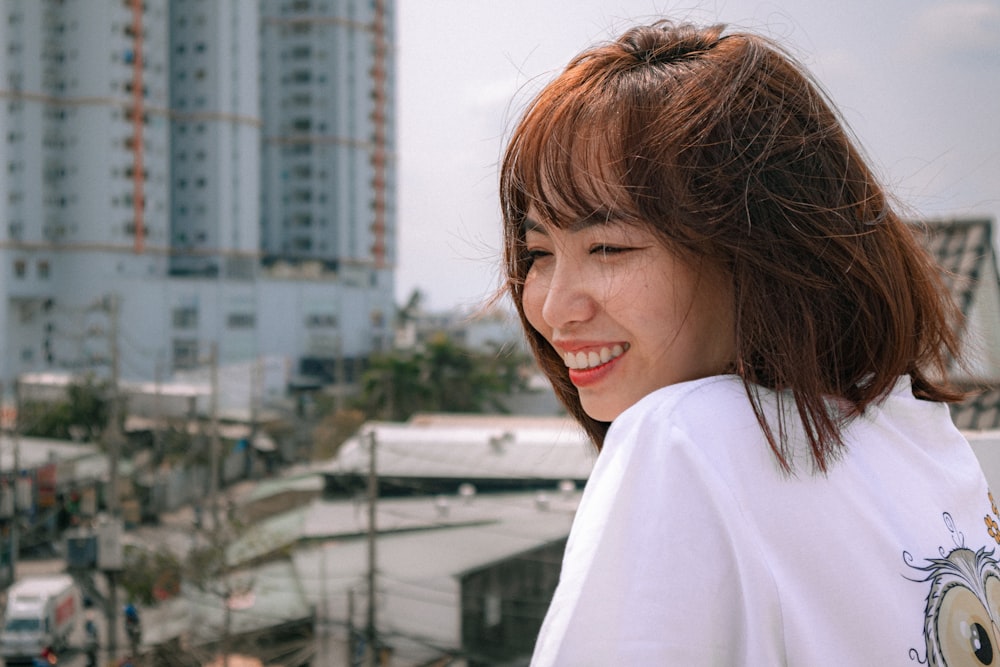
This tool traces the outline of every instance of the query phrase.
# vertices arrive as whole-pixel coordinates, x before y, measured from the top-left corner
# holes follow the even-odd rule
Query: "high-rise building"
[[[259,251],[259,190],[258,179],[261,133],[258,63],[260,18],[257,3],[240,0],[170,0],[169,5],[169,38],[166,52],[170,79],[171,237],[171,274],[221,276],[240,279],[251,278]]]
[[[394,151],[392,125],[394,111],[389,93],[393,70],[388,48],[392,38],[385,2],[351,2],[344,0],[263,0],[261,88],[263,128],[263,220],[261,246],[267,262],[316,261],[335,271],[352,266],[385,266],[390,255],[388,210],[393,207],[390,194],[394,190],[387,158]]]
[[[216,342],[222,364],[279,356],[287,362],[290,376],[306,374],[322,381],[351,375],[363,358],[386,343],[392,314],[395,235],[393,8],[391,0],[0,0],[0,139],[4,146],[0,183],[0,337],[0,382],[28,371],[99,368],[113,359],[121,376],[148,379],[204,364],[210,342]]]

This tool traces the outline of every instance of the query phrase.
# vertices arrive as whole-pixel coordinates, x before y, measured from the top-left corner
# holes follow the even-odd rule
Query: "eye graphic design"
[[[991,617],[996,615],[995,603],[992,611],[988,607],[990,597],[995,600],[1000,583],[996,577],[991,577],[987,584],[987,602],[982,601],[971,589],[959,584],[950,586],[944,593],[934,621],[942,663],[951,667],[978,666],[992,666],[1000,664],[1000,644],[997,637],[997,627]]]
[[[948,552],[941,548],[941,558],[927,560],[925,566],[915,566],[909,553],[904,553],[904,559],[912,568],[925,573],[924,577],[913,581],[930,582],[930,590],[926,600],[924,630],[926,660],[920,659],[917,649],[911,649],[910,658],[933,667],[1000,667],[1000,567],[992,552],[984,548],[974,551],[964,546],[964,536],[956,531],[950,515],[944,514],[945,521],[952,533],[957,547]]]

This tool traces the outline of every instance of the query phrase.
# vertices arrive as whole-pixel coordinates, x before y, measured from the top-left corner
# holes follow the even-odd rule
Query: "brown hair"
[[[791,468],[783,408],[773,425],[765,418],[759,388],[777,389],[778,401],[792,404],[804,427],[815,465],[822,470],[843,449],[842,426],[888,395],[899,376],[909,374],[916,397],[940,401],[958,401],[962,395],[944,379],[948,364],[959,352],[954,328],[959,316],[942,283],[937,267],[896,212],[823,92],[791,57],[763,36],[660,22],[629,30],[616,40],[581,53],[532,100],[512,134],[501,165],[500,194],[504,222],[506,283],[540,367],[550,379],[559,398],[600,448],[609,425],[586,416],[561,358],[526,320],[522,303],[524,279],[531,264],[525,250],[523,223],[530,207],[546,220],[561,225],[600,214],[651,227],[671,250],[691,259],[706,259],[731,280],[737,350],[733,372],[741,377],[763,432],[785,470]],[[836,397],[843,410],[831,411],[828,398]]]

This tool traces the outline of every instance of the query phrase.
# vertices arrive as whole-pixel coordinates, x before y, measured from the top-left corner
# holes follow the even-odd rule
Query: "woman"
[[[945,402],[962,398],[944,377],[957,352],[956,314],[932,262],[897,214],[831,106],[803,70],[774,44],[758,36],[663,22],[630,30],[614,41],[582,53],[531,102],[512,135],[500,170],[507,284],[538,362],[563,402],[601,449],[570,534],[559,586],[540,634],[534,665],[771,665],[1000,664],[1000,570],[992,552],[1000,542],[997,512],[971,449],[951,423]]]

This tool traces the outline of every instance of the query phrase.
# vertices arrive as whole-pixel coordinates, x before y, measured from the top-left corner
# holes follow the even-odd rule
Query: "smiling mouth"
[[[616,344],[610,347],[602,347],[599,351],[595,350],[584,352],[567,352],[563,354],[563,359],[567,368],[571,370],[588,370],[602,365],[622,355],[630,346],[627,344]]]

